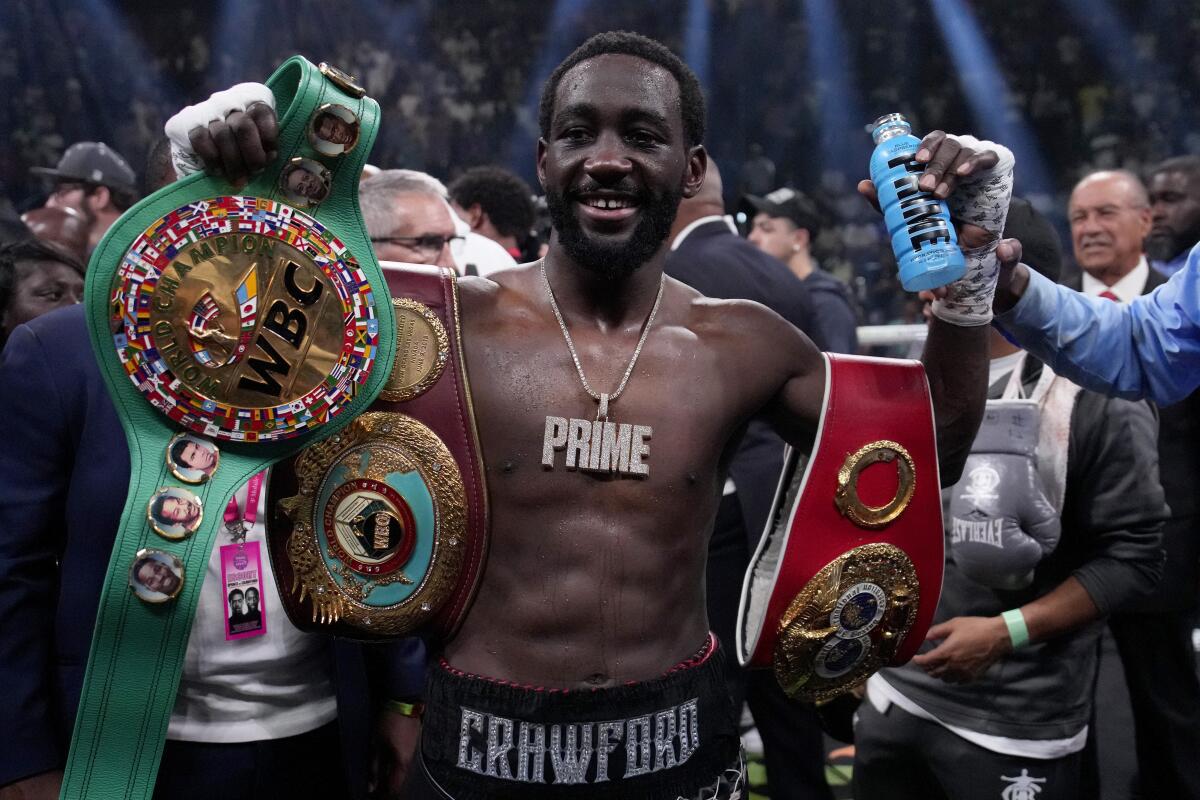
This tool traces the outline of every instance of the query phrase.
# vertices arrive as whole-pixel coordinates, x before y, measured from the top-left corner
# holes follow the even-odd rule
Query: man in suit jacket
[[[711,158],[703,187],[696,197],[682,201],[672,231],[672,247],[664,272],[713,298],[753,300],[773,309],[824,348],[823,332],[814,328],[815,317],[807,288],[785,265],[742,239],[724,212],[721,177]],[[707,573],[707,601],[710,624],[723,643],[732,648],[743,575],[765,526],[782,468],[783,442],[762,421],[751,422],[729,467],[728,479],[710,543]],[[820,728],[812,709],[786,699],[770,671],[741,672],[734,657],[729,659],[730,689],[739,708],[744,697],[748,700],[763,742],[772,799],[828,799],[832,797],[824,779],[824,752]]]
[[[1157,590],[1129,610],[1112,616],[1108,623],[1123,662],[1135,724],[1141,797],[1200,798],[1200,688],[1192,643],[1200,559],[1200,499],[1195,488],[1200,478],[1200,392],[1175,405],[1160,409],[1159,455],[1161,480],[1172,515],[1164,529],[1163,542],[1167,557],[1163,578]],[[1151,212],[1145,187],[1135,175],[1122,171],[1104,171],[1085,176],[1073,190],[1068,207],[1074,253],[1083,273],[1063,283],[1085,293],[1125,303],[1167,281],[1163,275],[1149,266],[1142,250],[1151,227]]]
[[[101,591],[127,491],[130,469],[127,443],[89,344],[82,305],[53,311],[15,329],[0,359],[0,416],[6,427],[0,442],[0,686],[0,727],[11,732],[0,755],[0,796],[9,789],[18,797],[56,797],[82,687]],[[381,696],[401,697],[421,690],[423,654],[413,641],[373,648],[329,639],[316,651],[327,653],[337,706],[337,721],[300,735],[232,744],[167,741],[155,796],[188,797],[203,795],[223,775],[233,784],[220,792],[222,797],[303,796],[326,788],[331,796],[365,797],[368,777],[368,737],[373,722],[368,694],[368,667],[380,673],[372,688]],[[259,776],[245,779],[244,765]],[[276,762],[265,770],[263,758]]]

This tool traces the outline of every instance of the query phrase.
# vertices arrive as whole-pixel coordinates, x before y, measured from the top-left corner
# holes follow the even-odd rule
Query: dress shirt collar
[[[1085,294],[1096,296],[1107,290],[1118,297],[1120,302],[1127,303],[1142,294],[1149,275],[1149,266],[1145,256],[1141,256],[1136,267],[1110,287],[1106,285],[1086,272],[1082,275],[1082,289]]]

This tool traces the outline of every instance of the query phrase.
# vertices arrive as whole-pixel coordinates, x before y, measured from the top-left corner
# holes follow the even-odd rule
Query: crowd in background
[[[1189,46],[1200,34],[1194,3],[1112,1],[1110,18],[1122,24],[1117,36],[1066,11],[1049,15],[1040,3],[971,2],[1008,95],[983,102],[994,119],[980,118],[956,75],[957,69],[934,18],[938,5],[882,3],[828,4],[751,0],[708,0],[708,68],[687,51],[687,23],[697,4],[679,0],[653,4],[537,1],[362,3],[347,11],[313,0],[175,7],[143,1],[10,5],[0,32],[0,122],[10,142],[0,153],[0,194],[21,209],[37,204],[41,185],[28,176],[28,167],[53,165],[69,143],[82,140],[107,141],[141,172],[141,161],[172,110],[240,80],[260,80],[295,52],[339,65],[356,75],[381,104],[384,123],[371,158],[375,163],[421,169],[448,181],[471,166],[498,162],[532,181],[536,89],[553,64],[587,35],[603,29],[638,29],[684,53],[705,80],[711,115],[708,149],[727,167],[751,161],[753,144],[774,167],[775,187],[727,180],[728,203],[737,191],[796,186],[817,200],[827,220],[814,252],[825,268],[853,285],[866,323],[914,321],[918,310],[897,291],[894,264],[876,217],[853,190],[864,173],[871,143],[861,128],[823,133],[821,107],[840,86],[854,97],[847,106],[870,118],[897,110],[912,118],[916,130],[976,131],[994,138],[1000,117],[1024,120],[1049,171],[1048,185],[1017,187],[1065,233],[1063,209],[1068,189],[1087,169],[1118,166],[1140,169],[1170,155],[1200,152],[1196,94],[1200,81],[1200,51]],[[814,35],[804,7],[837,8],[844,47],[834,83],[815,73],[811,55]],[[831,152],[830,139],[850,142]],[[287,25],[261,24],[282,17]]]
[[[314,2],[265,2],[170,10],[144,0],[129,0],[118,9],[104,2],[50,5],[52,24],[27,9],[10,8],[0,31],[0,126],[10,133],[0,163],[0,243],[31,231],[41,239],[0,253],[0,337],[51,306],[78,303],[87,253],[133,197],[153,191],[163,161],[162,122],[183,105],[239,81],[260,80],[297,51],[351,71],[382,106],[382,126],[369,161],[385,171],[362,186],[363,210],[379,258],[418,262],[409,238],[428,248],[428,262],[487,275],[480,250],[468,257],[452,246],[471,236],[490,239],[492,269],[537,257],[548,224],[532,193],[537,91],[548,69],[588,34],[613,27],[640,30],[685,53],[690,45],[684,24],[697,4],[679,0],[655,5],[498,1],[481,4],[420,0],[395,10],[382,3],[357,4],[354,14]],[[1176,175],[1195,209],[1200,209],[1200,160],[1161,163],[1173,156],[1200,155],[1196,87],[1200,86],[1199,15],[1191,2],[1111,3],[1109,20],[1125,20],[1121,41],[1095,42],[1104,24],[1082,25],[1071,13],[1043,14],[1039,3],[973,2],[1008,96],[973,99],[926,6],[866,0],[851,14],[848,4],[713,0],[705,6],[711,34],[701,72],[709,104],[708,149],[724,171],[724,206],[752,245],[800,279],[821,309],[841,303],[844,345],[834,346],[833,322],[808,333],[827,351],[855,352],[854,325],[923,322],[922,302],[901,290],[891,249],[878,214],[855,191],[872,144],[860,126],[832,133],[829,94],[835,88],[853,93],[847,105],[865,118],[899,110],[920,130],[940,128],[1002,138],[996,130],[1027,129],[1047,174],[1017,178],[1030,265],[1089,294],[1124,303],[1163,281],[1156,270],[1191,248],[1200,213],[1162,254],[1150,254],[1151,225],[1170,191],[1161,175]],[[1178,645],[1194,621],[1197,511],[1189,497],[1197,416],[1180,408],[1181,427],[1132,437],[1149,464],[1158,445],[1165,470],[1182,477],[1167,491],[1177,555],[1165,538],[1168,562],[1188,566],[1172,583],[1171,602],[1141,609],[1132,602],[1159,581],[1097,580],[1112,596],[1094,590],[1097,614],[1062,632],[1094,657],[1100,617],[1125,608],[1125,634],[1116,615],[1104,665],[1124,661],[1128,675],[1146,677],[1144,706],[1169,706],[1175,691],[1152,654],[1148,619],[1179,622],[1160,638]],[[1029,597],[1036,599],[1084,573],[1091,563],[1133,563],[1103,519],[1075,520],[1060,507],[1064,527],[1085,532]],[[804,7],[839,8],[845,48],[833,83],[814,73],[814,31]],[[380,221],[416,217],[405,204],[422,202],[444,216],[442,230],[372,230]],[[1158,501],[1142,521],[1138,558],[1157,559],[1165,507]],[[1112,729],[1105,707],[1089,719],[1092,689],[1084,681],[1079,706],[1083,730],[1056,738],[1082,749],[1088,725]],[[1180,759],[1138,751],[1145,786],[1147,764],[1173,776]],[[689,218],[724,230],[719,197]],[[1063,473],[1094,511],[1096,480]],[[1180,659],[1188,692],[1196,688],[1190,649]],[[1117,413],[1098,405],[1084,422],[1100,424]],[[101,169],[105,180],[86,181],[73,163]],[[1123,510],[1141,490],[1111,493]],[[1040,677],[1051,655],[1026,656]],[[1084,259],[1093,238],[1113,251]],[[897,696],[918,693],[896,672]],[[50,183],[30,169],[57,166]],[[1160,176],[1148,195],[1138,176]],[[97,142],[74,155],[66,148],[74,142]],[[1100,192],[1088,207],[1080,186]],[[254,24],[285,14],[288,25]],[[1109,740],[1129,749],[1130,731]],[[690,234],[677,223],[675,247]],[[1125,171],[1079,180],[1100,169]],[[1133,470],[1154,486],[1152,470]],[[948,690],[933,680],[935,698]]]

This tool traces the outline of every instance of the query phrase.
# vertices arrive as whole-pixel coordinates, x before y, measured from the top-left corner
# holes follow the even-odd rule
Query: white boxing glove
[[[992,588],[1012,590],[1030,585],[1036,565],[1056,548],[1062,531],[1059,513],[1048,498],[1036,465],[1039,414],[1036,402],[1023,400],[989,401],[985,417],[964,468],[962,480],[949,491],[950,556],[968,578]]]
[[[259,83],[242,83],[225,90],[214,93],[205,101],[184,108],[169,119],[163,128],[170,141],[172,161],[178,178],[203,170],[203,164],[193,149],[190,140],[190,132],[196,128],[206,126],[213,121],[222,121],[233,111],[245,111],[252,103],[263,102],[275,110],[275,100],[272,92],[266,85]]]
[[[999,274],[999,261],[995,251],[1003,230],[1012,193],[1015,158],[1008,148],[991,141],[982,141],[970,135],[948,135],[966,147],[979,151],[993,150],[999,158],[994,166],[963,178],[947,200],[951,216],[955,220],[980,226],[991,235],[989,243],[981,247],[963,251],[966,261],[966,270],[963,277],[947,286],[947,296],[934,301],[931,312],[941,319],[959,326],[978,326],[990,324],[992,317],[992,303]]]

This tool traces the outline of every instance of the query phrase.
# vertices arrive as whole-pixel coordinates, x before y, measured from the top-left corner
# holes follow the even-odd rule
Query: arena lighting
[[[581,43],[581,37],[575,32],[580,18],[592,4],[594,0],[555,0],[550,22],[543,38],[543,43],[534,67],[530,72],[523,102],[516,112],[513,128],[508,137],[507,152],[507,163],[512,170],[531,182],[536,181],[534,157],[536,141],[538,137],[538,104],[542,86],[556,65]]]
[[[976,135],[1002,143],[1013,151],[1017,162],[1016,176],[1018,191],[1024,194],[1050,194],[1053,186],[1033,133],[1020,118],[1011,113],[1005,102],[1008,90],[991,47],[984,37],[976,20],[963,0],[930,0],[941,34],[956,70],[961,88],[973,114]]]
[[[388,0],[367,0],[355,5],[355,9],[361,9],[370,19],[372,30],[383,34],[375,40],[387,43],[394,48],[408,47],[408,38],[414,31],[420,32],[424,31],[429,22],[429,16],[435,4],[420,2],[393,3]],[[380,91],[364,83],[368,93]],[[229,0],[229,2],[239,2],[239,0]],[[363,75],[358,75],[359,79],[364,79]],[[333,11],[338,14],[336,6]]]
[[[1116,10],[1103,0],[1060,0],[1072,17],[1076,25],[1084,32],[1095,55],[1104,62],[1112,76],[1128,80],[1141,77],[1137,60],[1134,56],[1129,27]]]
[[[688,0],[684,31],[683,59],[695,73],[703,90],[708,93],[710,69],[711,15],[708,0]]]
[[[220,50],[227,53],[240,53],[252,51],[257,20],[261,18],[261,10],[257,3],[244,0],[224,0],[219,7],[214,24],[213,42],[221,42]],[[218,56],[213,59],[216,87],[224,88],[249,79],[245,71],[245,64],[239,58],[222,58]]]
[[[107,112],[122,108],[129,109],[130,98],[139,98],[153,107],[182,107],[181,94],[177,86],[158,80],[158,70],[146,69],[144,65],[153,64],[155,60],[126,19],[117,2],[110,0],[82,0],[77,6],[87,19],[88,45],[78,50],[81,56],[76,73],[83,84],[85,94]],[[96,117],[106,121],[121,118],[120,114],[106,113]],[[126,154],[127,158],[141,154]]]
[[[852,177],[863,173],[871,152],[869,137],[861,133],[864,125],[870,121],[860,103],[854,71],[836,2],[832,0],[803,0],[807,34],[809,79],[813,81],[819,101],[820,149],[817,155],[826,167],[836,168]]]

